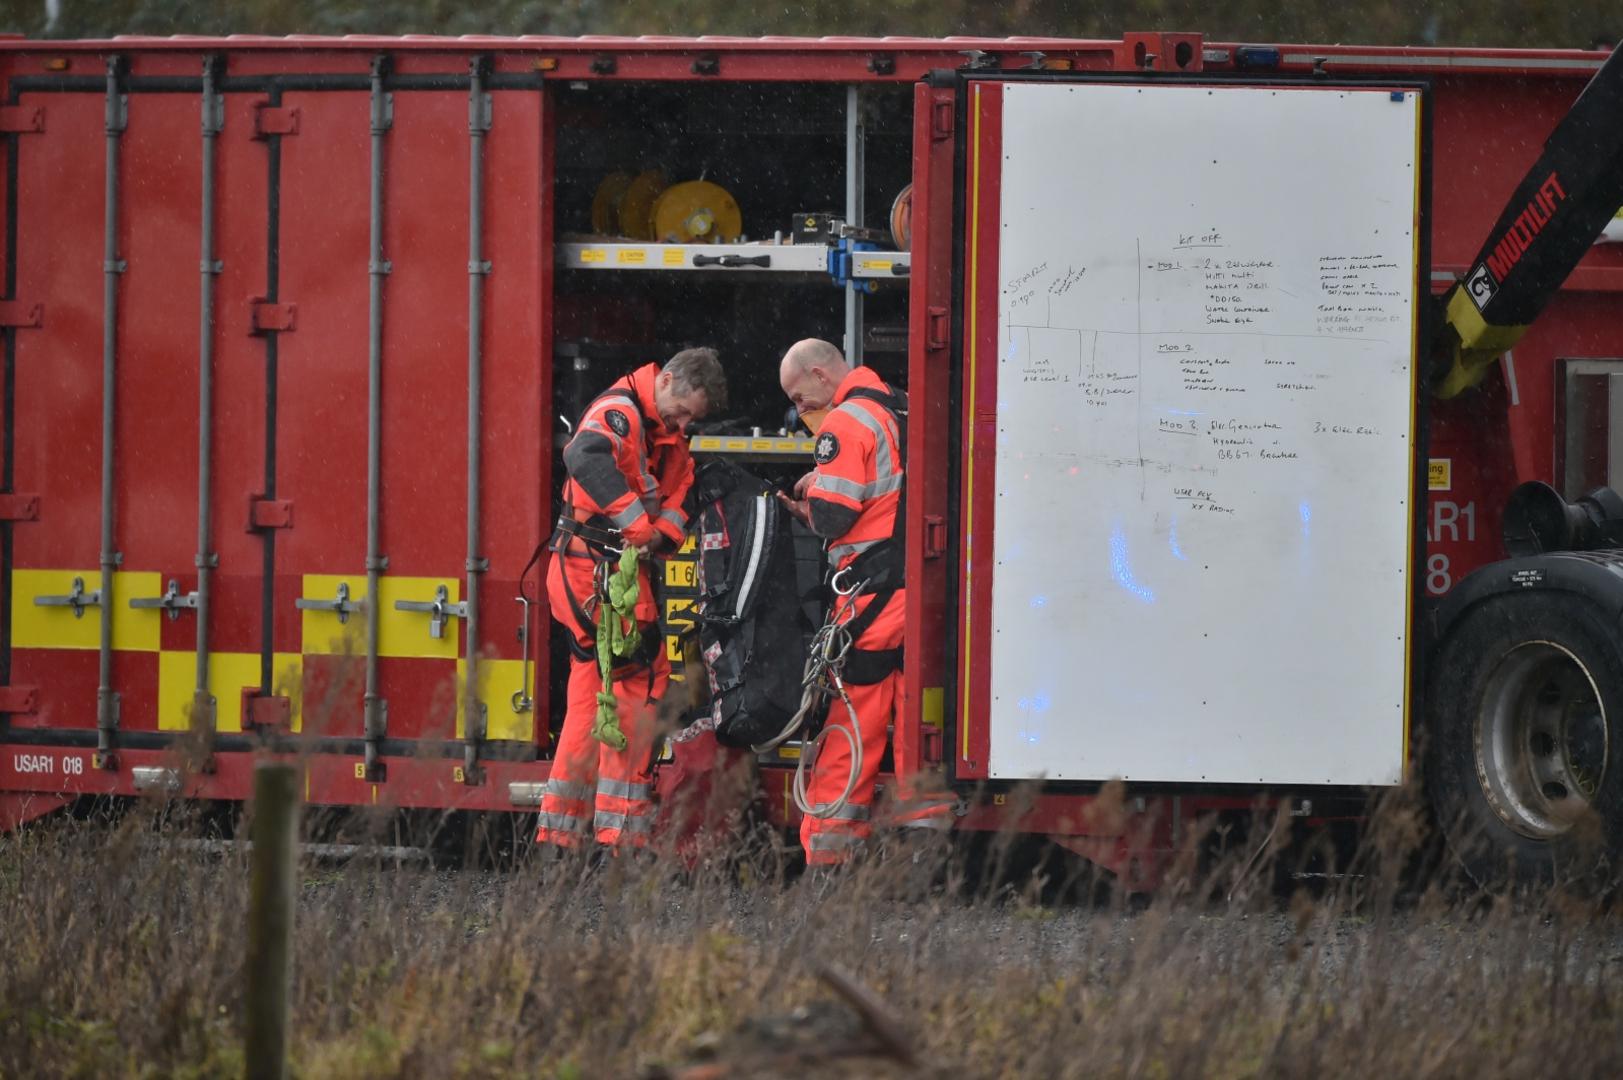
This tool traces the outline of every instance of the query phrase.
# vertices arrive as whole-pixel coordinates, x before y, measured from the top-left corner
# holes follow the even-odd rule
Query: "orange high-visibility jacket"
[[[834,407],[819,429],[814,448],[816,478],[808,493],[813,531],[829,540],[829,560],[837,569],[846,566],[861,553],[892,537],[903,481],[900,435],[894,418],[884,406],[867,398],[851,398],[851,392],[860,387],[884,393],[891,390],[868,366],[854,367],[836,390]]]
[[[569,478],[563,490],[564,503],[579,520],[601,514],[633,545],[646,545],[661,535],[680,547],[690,512],[685,503],[693,485],[694,468],[685,434],[666,432],[655,408],[654,383],[660,368],[649,363],[614,384],[587,407],[563,455]]]

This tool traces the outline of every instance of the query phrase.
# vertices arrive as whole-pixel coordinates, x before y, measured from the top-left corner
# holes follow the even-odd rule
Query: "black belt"
[[[618,557],[617,553],[623,541],[619,532],[613,529],[607,518],[597,515],[583,522],[566,515],[559,518],[549,545],[550,551],[572,557],[590,557],[597,562],[609,561]],[[570,539],[579,539],[587,548],[588,556],[582,556],[568,550]]]

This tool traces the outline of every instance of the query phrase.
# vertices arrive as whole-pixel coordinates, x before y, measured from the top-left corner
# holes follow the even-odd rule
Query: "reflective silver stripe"
[[[591,785],[556,779],[549,779],[544,794],[559,798],[580,801],[591,801],[595,794],[595,790]]]
[[[814,805],[814,816],[821,820],[868,821],[870,817],[870,807],[866,805],[860,805],[848,803],[832,814],[823,814],[828,804],[822,803]]]
[[[539,817],[539,824],[540,828],[556,832],[586,835],[591,831],[591,827],[584,818],[564,814],[542,813]]]
[[[843,412],[863,425],[871,432],[875,440],[875,471],[878,479],[897,474],[890,450],[891,441],[899,437],[887,414],[883,421],[872,411],[851,400],[839,405],[837,411]]]
[[[850,833],[831,831],[813,832],[809,838],[808,850],[821,851],[846,850],[859,844],[862,838]]]
[[[685,528],[686,520],[686,516],[679,510],[675,510],[667,508],[660,510],[659,514],[660,518],[671,523],[679,528]]]
[[[836,565],[847,555],[858,554],[882,542],[882,539],[875,539],[834,546],[829,549],[828,553],[830,562]]]
[[[844,478],[819,473],[815,482],[815,489],[859,501],[866,497],[868,485]]]
[[[610,516],[613,523],[620,529],[624,529],[634,524],[645,515],[645,511],[640,502],[634,501],[621,511]]]
[[[618,453],[623,444],[620,436],[605,425],[594,419],[582,421],[579,427],[579,432],[590,432],[601,435],[607,438]]]
[[[600,778],[597,784],[597,794],[633,800],[646,800],[651,798],[653,787],[649,784],[633,784],[622,781],[606,778]]]
[[[870,483],[862,484],[845,478],[825,475],[818,475],[814,490],[845,496],[859,502],[874,498],[900,490],[903,479],[901,474],[891,474]]]
[[[616,829],[630,833],[646,833],[651,832],[654,820],[652,815],[628,815],[617,813],[598,811],[595,816],[595,827],[600,830],[605,829]]]
[[[882,477],[867,485],[866,497],[872,498],[900,490],[903,479],[902,475],[898,473],[886,477]]]
[[[753,533],[751,550],[744,577],[738,589],[737,610],[744,610],[751,597],[755,579],[760,566],[765,540],[765,531],[767,495],[761,494],[756,497],[755,527]]]

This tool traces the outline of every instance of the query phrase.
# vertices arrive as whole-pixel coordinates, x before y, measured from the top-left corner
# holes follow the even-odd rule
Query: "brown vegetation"
[[[1608,909],[1558,893],[1491,901],[1451,883],[1413,884],[1414,816],[1399,809],[1379,815],[1347,877],[1307,892],[1250,839],[1145,905],[1110,896],[1080,867],[1007,836],[968,846],[931,836],[882,842],[863,863],[834,878],[794,877],[792,855],[774,833],[754,833],[736,858],[684,874],[672,858],[548,859],[526,852],[505,869],[428,870],[365,855],[344,865],[306,861],[296,931],[292,1059],[297,1077],[546,1075],[551,1077],[934,1076],[1451,1076],[1623,1076],[1623,927]],[[182,842],[207,830],[188,810],[148,802],[114,822],[61,820],[0,841],[0,1076],[240,1075],[248,858],[241,849]],[[375,839],[412,841],[397,815],[348,821]],[[316,816],[309,827],[331,838],[335,825]]]

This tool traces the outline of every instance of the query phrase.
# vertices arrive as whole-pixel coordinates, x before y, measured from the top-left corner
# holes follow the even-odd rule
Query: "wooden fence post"
[[[255,768],[251,898],[245,992],[246,1025],[245,1072],[249,1080],[284,1080],[286,1075],[287,1037],[291,968],[291,942],[295,905],[296,840],[298,831],[298,775],[294,764],[268,761]]]

